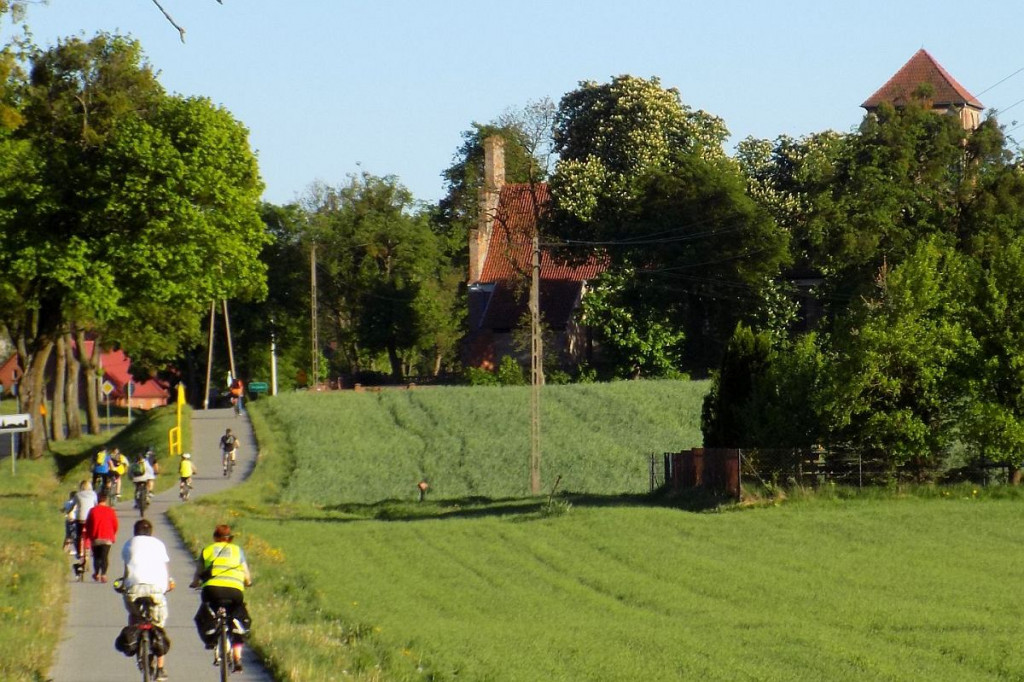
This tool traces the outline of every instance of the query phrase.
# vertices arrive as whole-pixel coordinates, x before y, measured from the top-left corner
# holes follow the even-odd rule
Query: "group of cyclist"
[[[94,560],[93,581],[107,582],[107,555],[116,538],[118,520],[113,505],[119,500],[123,476],[130,476],[138,492],[149,496],[159,470],[152,447],[131,462],[117,448],[100,450],[93,459],[92,478],[81,481],[77,491],[72,491],[63,509],[66,520],[65,548],[77,557],[76,572],[84,575],[87,553],[91,546]],[[203,549],[198,559],[190,587],[201,589],[202,601],[195,618],[197,629],[208,649],[214,648],[210,620],[219,605],[225,607],[235,623],[231,636],[232,651],[230,664],[233,671],[242,671],[242,642],[249,620],[244,604],[244,588],[252,582],[244,551],[234,543],[231,529],[226,525],[217,525],[213,535],[214,542]],[[164,543],[154,537],[152,522],[142,517],[133,526],[133,537],[124,544],[121,555],[124,563],[124,573],[114,586],[122,594],[129,617],[129,627],[137,626],[142,615],[136,600],[147,597],[152,604],[149,614],[153,624],[163,629],[167,615],[166,593],[174,589],[175,584],[169,573],[169,557]],[[219,443],[223,472],[228,475],[229,465],[234,463],[238,447],[238,438],[228,428]],[[183,453],[178,466],[179,484],[183,499],[198,471],[189,453]],[[156,680],[167,680],[164,655],[156,654]]]
[[[249,620],[244,603],[244,589],[253,583],[244,550],[234,542],[230,526],[220,524],[213,531],[213,543],[204,547],[197,560],[190,587],[201,590],[201,603],[194,620],[200,637],[208,649],[214,649],[215,640],[212,636],[209,615],[223,605],[239,624],[231,629],[231,668],[235,673],[243,670],[242,649]],[[170,560],[165,544],[153,536],[153,527],[148,519],[140,519],[134,525],[133,536],[123,547],[124,574],[115,586],[122,593],[130,627],[139,625],[144,617],[138,600],[148,598],[151,605],[148,612],[152,623],[161,628],[165,627],[168,614],[166,593],[176,588],[169,571]],[[165,666],[166,652],[156,654],[156,681],[168,679]],[[220,665],[220,660],[214,660],[215,665]]]

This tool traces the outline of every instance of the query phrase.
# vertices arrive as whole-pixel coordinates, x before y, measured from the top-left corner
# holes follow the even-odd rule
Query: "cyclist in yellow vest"
[[[128,463],[126,456],[116,447],[110,452],[110,469],[114,487],[113,498],[115,502],[119,500],[121,496],[122,478],[127,471]]]
[[[248,615],[244,605],[244,589],[252,583],[251,576],[244,552],[241,547],[233,543],[233,535],[230,526],[222,524],[216,527],[213,536],[214,542],[203,549],[197,563],[191,587],[201,587],[202,603],[195,619],[201,637],[208,648],[213,648],[209,635],[208,614],[213,612],[217,606],[222,604],[228,607],[228,613],[236,623],[232,626],[232,655],[233,671],[242,671],[242,647],[244,639],[244,631],[248,626]]]
[[[186,487],[191,488],[192,486],[191,480],[193,475],[197,474],[198,471],[191,459],[191,454],[186,452],[181,455],[181,460],[179,464],[179,491],[181,495]]]

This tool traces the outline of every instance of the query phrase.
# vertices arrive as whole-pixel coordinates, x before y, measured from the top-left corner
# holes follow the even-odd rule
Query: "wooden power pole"
[[[540,312],[540,262],[539,225],[534,231],[532,246],[532,272],[530,292],[531,336],[531,449],[530,472],[532,494],[537,495],[541,493],[541,478],[540,474],[541,456],[541,420],[540,409],[541,387],[544,382],[542,358],[543,354]]]
[[[314,390],[318,384],[319,376],[319,354],[318,331],[318,302],[316,267],[316,243],[311,244],[310,261],[311,303],[311,386]]]

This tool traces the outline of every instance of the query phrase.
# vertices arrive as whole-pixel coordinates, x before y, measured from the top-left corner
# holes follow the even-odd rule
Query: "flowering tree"
[[[615,349],[647,347],[643,354],[660,361],[636,363],[638,357],[615,369],[619,374],[635,375],[638,367],[664,373],[664,360],[672,357],[675,368],[703,370],[716,362],[738,320],[762,306],[765,290],[787,258],[788,236],[776,227],[769,214],[749,198],[738,166],[721,151],[728,132],[719,118],[683,105],[676,90],[663,88],[658,80],[621,76],[606,84],[585,83],[562,99],[556,118],[554,145],[559,157],[551,184],[554,207],[546,230],[566,243],[567,257],[577,258],[600,251],[613,273],[605,280],[616,287],[607,296],[595,291],[606,320],[646,320],[645,332],[635,339],[614,331],[622,326],[602,325],[602,342]],[[687,339],[680,356],[680,340]]]

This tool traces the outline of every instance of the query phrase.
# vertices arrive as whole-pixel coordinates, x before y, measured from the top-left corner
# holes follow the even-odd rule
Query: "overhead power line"
[[[987,88],[979,92],[976,96],[980,96],[988,92],[1004,82],[1008,80],[1014,76],[1024,71],[1024,67],[1021,67],[1009,75],[1003,78]]]

